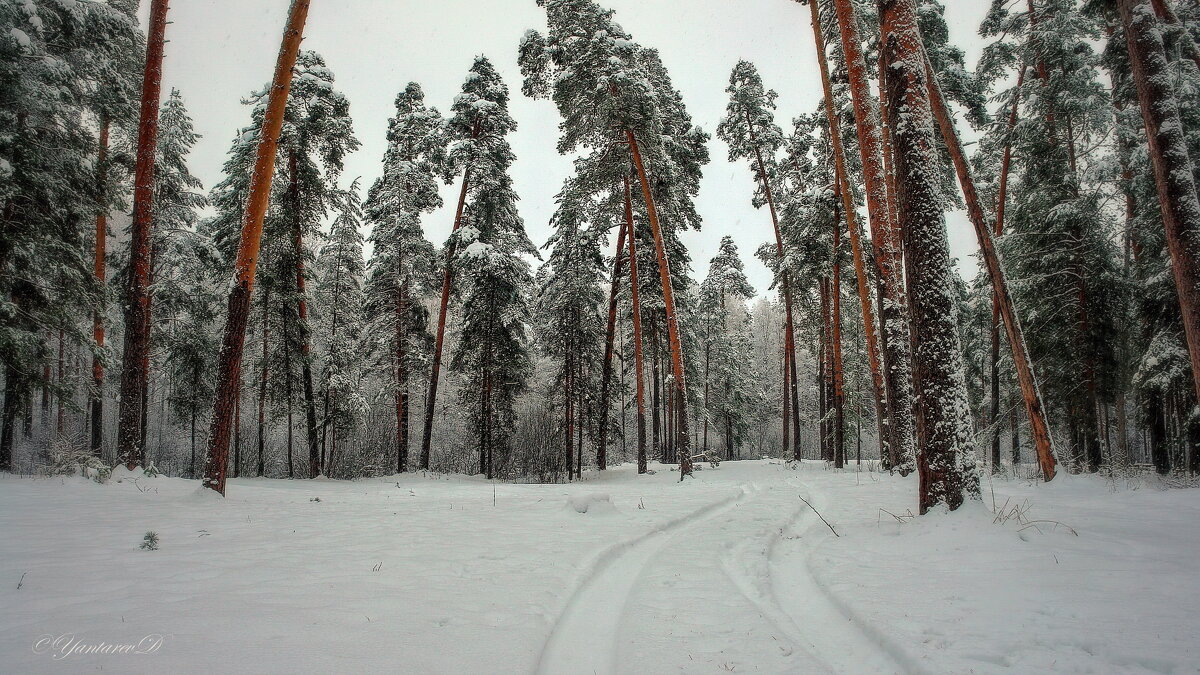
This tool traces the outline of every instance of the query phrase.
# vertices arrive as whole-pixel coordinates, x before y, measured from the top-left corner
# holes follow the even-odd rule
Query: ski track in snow
[[[810,560],[822,544],[835,537],[829,528],[808,505],[802,502],[798,510],[770,536],[762,556],[754,561],[769,566],[762,574],[765,579],[764,610],[785,617],[780,621],[794,630],[820,660],[836,672],[877,673],[921,673],[923,669],[879,630],[849,609],[848,605],[831,592],[813,572]],[[788,484],[816,507],[824,505],[809,485],[789,478]],[[780,551],[780,542],[794,542],[795,552]]]
[[[736,507],[739,501],[753,492],[744,484],[732,495],[709,504],[682,517],[671,520],[640,536],[605,549],[592,561],[579,584],[569,598],[539,656],[537,672],[549,675],[618,673],[618,640],[624,611],[641,571],[662,551],[675,535],[697,527]]]

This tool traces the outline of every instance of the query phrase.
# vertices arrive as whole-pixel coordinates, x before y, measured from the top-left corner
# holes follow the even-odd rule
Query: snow
[[[765,461],[729,461],[681,483],[668,466],[641,477],[628,464],[570,485],[493,484],[480,478],[419,473],[355,481],[231,479],[225,500],[183,479],[141,477],[121,470],[104,486],[81,478],[0,478],[0,648],[7,673],[103,670],[127,673],[267,672],[575,673],[652,672],[894,673],[1198,672],[1194,636],[1200,592],[1194,564],[1200,552],[1200,491],[1129,485],[1064,475],[1049,486],[1003,479],[983,486],[984,499],[955,512],[912,518],[916,479]],[[138,549],[148,530],[159,534],[159,550]]]

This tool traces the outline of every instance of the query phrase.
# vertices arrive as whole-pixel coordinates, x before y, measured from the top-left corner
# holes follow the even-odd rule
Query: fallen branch
[[[840,538],[840,536],[834,528],[819,512],[811,503],[802,496],[798,495],[799,498],[815,512],[818,516],[836,536]]]

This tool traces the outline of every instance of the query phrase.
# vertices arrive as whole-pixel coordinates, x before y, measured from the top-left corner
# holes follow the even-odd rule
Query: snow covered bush
[[[112,468],[96,457],[83,445],[68,437],[60,437],[54,441],[48,451],[48,458],[47,473],[54,476],[77,475],[91,479],[99,483],[105,483],[111,476]]]

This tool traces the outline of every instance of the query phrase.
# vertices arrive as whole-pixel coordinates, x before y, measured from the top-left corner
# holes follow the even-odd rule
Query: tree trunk
[[[914,331],[914,388],[917,395],[918,471],[920,479],[920,511],[924,513],[932,506],[943,503],[952,510],[961,506],[967,495],[978,491],[965,385],[962,350],[958,334],[957,309],[946,229],[933,168],[937,160],[934,129],[914,0],[885,0],[880,3],[883,44],[882,55],[887,60],[889,113],[893,137],[899,223],[905,239],[905,260]]]
[[[834,97],[816,3],[810,1],[817,48],[817,57],[821,73],[825,104],[826,117],[830,131],[830,138],[834,160],[837,187],[842,199],[842,208],[846,217],[864,326],[869,368],[871,374],[877,423],[880,457],[889,456],[889,416],[886,389],[881,369],[878,340],[876,334],[869,285],[861,242],[856,208],[846,166],[846,156],[839,121],[834,108]]]
[[[602,373],[598,437],[597,458],[598,470],[602,471],[607,469],[607,438],[609,415],[609,385],[611,377],[613,348],[615,334],[618,291],[621,278],[621,264],[625,246],[625,239],[628,226],[627,222],[622,222],[619,228],[618,239],[611,281],[605,350]]]
[[[627,129],[626,134],[635,167],[637,171],[655,243],[660,277],[663,289],[664,303],[672,360],[672,365],[680,413],[677,425],[677,451],[680,463],[680,480],[691,474],[692,468],[689,448],[688,421],[686,403],[686,383],[681,340],[666,249],[649,181],[634,133]]]
[[[92,360],[92,390],[89,395],[91,413],[90,428],[90,448],[94,457],[101,457],[103,444],[103,405],[105,370],[100,354],[105,344],[104,314],[106,289],[107,212],[108,208],[107,191],[107,160],[110,124],[108,117],[103,117],[100,123],[97,164],[97,180],[99,187],[99,200],[95,223],[94,277],[101,291],[101,304],[93,313],[93,338],[95,345]]]
[[[147,331],[148,293],[150,270],[150,241],[160,93],[168,0],[152,0],[140,108],[138,141],[134,183],[134,207],[130,249],[130,265],[121,384],[121,396],[119,408],[118,453],[122,462],[131,470],[144,462],[144,449],[141,443],[142,396],[147,375],[144,368],[149,339]]]
[[[448,306],[453,279],[453,260],[456,253],[456,241],[453,236],[461,226],[463,214],[471,177],[471,170],[468,165],[464,173],[452,229],[452,237],[446,248],[446,256],[443,274],[438,317],[438,323],[432,360],[430,381],[426,398],[426,414],[423,423],[422,447],[419,467],[423,470],[429,469],[432,433],[444,340]],[[477,122],[472,131],[472,138],[478,138],[481,129]]]
[[[257,150],[256,161],[251,177],[249,196],[244,217],[235,272],[235,284],[229,296],[229,311],[219,358],[216,392],[207,452],[204,485],[224,495],[233,404],[240,371],[263,222],[270,200],[270,187],[274,172],[274,161],[293,71],[309,6],[309,0],[293,0],[275,70]]]
[[[888,206],[888,173],[885,169],[882,137],[871,95],[862,47],[865,41],[860,37],[852,0],[834,0],[842,46],[846,61],[864,176],[866,198],[876,262],[879,269],[882,294],[881,313],[884,321],[885,377],[886,394],[891,416],[889,427],[889,451],[892,467],[902,475],[912,472],[915,450],[912,359],[910,353],[909,314],[902,267],[905,263],[901,251],[902,229],[898,220],[894,220]],[[819,12],[813,7],[814,30],[820,33]],[[894,196],[899,211],[899,189],[897,185]],[[889,119],[897,115],[889,103]],[[900,176],[897,166],[891,175]]]
[[[301,350],[301,370],[305,409],[306,435],[309,452],[309,478],[315,478],[323,473],[321,462],[316,415],[316,408],[311,365],[312,358],[308,317],[302,224],[300,218],[300,198],[298,172],[298,154],[294,148],[288,154],[289,174],[289,194],[292,201],[293,215],[293,252],[295,268],[295,288],[297,295],[298,338]]]
[[[1117,0],[1123,22],[1130,59],[1148,142],[1180,306],[1196,392],[1200,398],[1200,259],[1200,209],[1187,144],[1161,34],[1152,8],[1146,0]]]
[[[256,474],[260,478],[264,476],[265,470],[265,459],[264,455],[265,443],[265,424],[266,402],[268,379],[268,347],[269,321],[270,287],[264,291],[262,318],[262,354],[260,368],[260,382],[258,398],[257,423],[257,448],[258,454]]]
[[[408,309],[408,280],[398,283],[398,294],[396,312],[395,341],[396,382],[395,403],[397,450],[397,473],[406,472],[409,437],[409,405],[408,378],[405,349],[407,341],[406,328]]]
[[[931,65],[926,55],[923,60],[930,105],[941,131],[941,135],[951,155],[967,206],[968,213],[974,226],[984,262],[988,270],[993,289],[993,300],[1003,322],[1012,353],[1015,370],[1031,427],[1033,438],[1044,480],[1049,481],[1054,478],[1056,462],[1045,409],[1025,343],[1023,329],[1008,288],[1007,278],[979,197],[971,170]],[[993,443],[994,455],[998,459],[998,431]],[[998,413],[998,407],[994,406],[994,413]]]
[[[834,424],[833,429],[834,447],[834,468],[843,468],[845,464],[845,403],[841,324],[841,308],[840,297],[841,281],[840,242],[840,220],[837,216],[837,208],[835,204],[833,235],[833,266],[831,289],[832,358],[833,364],[834,399]]]
[[[645,401],[641,310],[639,297],[638,264],[636,248],[636,231],[634,226],[629,176],[625,176],[623,182],[624,191],[625,219],[628,232],[628,250],[630,265],[630,283],[631,309],[633,328],[637,416],[637,456],[638,474],[647,473]]]

